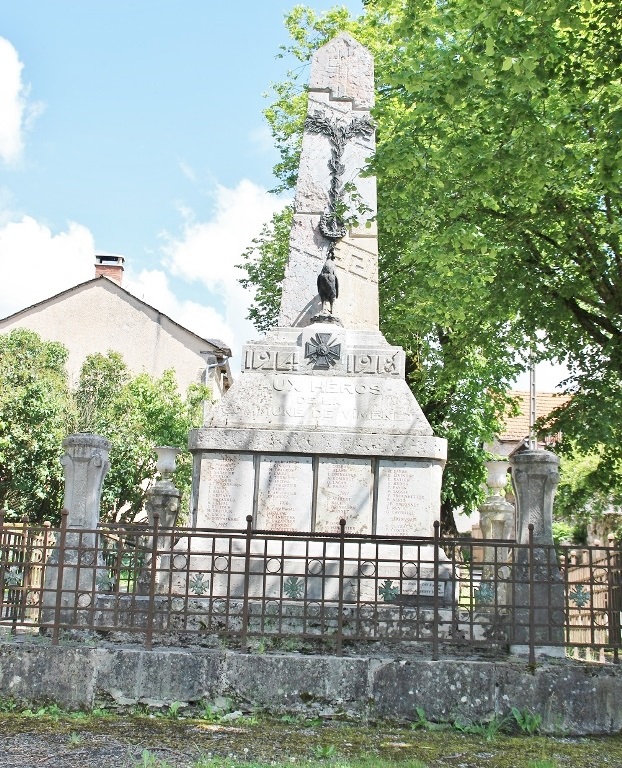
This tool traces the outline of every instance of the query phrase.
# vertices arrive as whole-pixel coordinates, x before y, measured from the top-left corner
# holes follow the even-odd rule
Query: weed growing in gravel
[[[141,763],[136,764],[136,768],[172,768],[168,762],[161,760],[148,749],[144,749],[141,754]]]
[[[16,711],[19,707],[18,703],[14,699],[9,697],[5,699],[0,699],[0,713],[11,713]]]
[[[538,760],[534,762],[530,763],[528,768],[558,768],[558,764],[556,762],[544,759],[546,760]]]
[[[177,719],[179,716],[179,710],[182,705],[180,701],[173,701],[170,706],[166,714],[169,718]]]
[[[416,707],[415,711],[418,718],[410,723],[410,728],[413,730],[423,729],[428,730],[444,730],[450,727],[446,724],[442,724],[430,722],[426,717],[425,710],[421,707]]]
[[[336,750],[334,745],[316,745],[313,750],[314,757],[320,760],[324,760],[332,758],[335,754]]]

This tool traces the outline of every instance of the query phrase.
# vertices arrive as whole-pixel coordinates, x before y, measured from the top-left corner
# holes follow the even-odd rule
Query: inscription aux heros
[[[381,395],[381,385],[374,383],[341,381],[329,378],[311,377],[305,376],[297,377],[275,376],[272,381],[272,388],[279,392],[295,392],[303,394],[336,394]]]
[[[403,410],[404,405],[398,397],[382,397],[380,384],[309,377],[291,377],[275,376],[269,389],[286,397],[283,402],[269,404],[262,402],[253,404],[253,418],[260,420],[272,417],[283,417],[328,421],[341,420],[347,423],[361,419],[381,421],[397,421],[408,415]],[[361,396],[363,400],[358,400],[357,396]]]

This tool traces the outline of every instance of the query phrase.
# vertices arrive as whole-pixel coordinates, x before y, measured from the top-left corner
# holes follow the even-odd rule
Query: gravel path
[[[492,742],[481,736],[461,733],[456,730],[414,730],[386,725],[369,726],[330,722],[321,725],[262,720],[254,724],[218,724],[185,719],[133,717],[72,718],[68,716],[53,718],[5,714],[0,716],[0,768],[195,768],[199,760],[207,768],[210,758],[220,758],[214,768],[223,768],[223,760],[228,758],[226,768],[243,765],[285,763],[302,768],[341,767],[353,760],[378,758],[375,768],[392,764],[399,768],[422,764],[429,768],[527,768],[538,760],[551,760],[557,768],[574,768],[578,766],[622,768],[622,737],[579,739],[514,736],[501,735]]]

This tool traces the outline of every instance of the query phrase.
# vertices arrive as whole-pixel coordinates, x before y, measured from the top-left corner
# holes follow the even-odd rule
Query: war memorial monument
[[[368,50],[344,32],[316,51],[311,64],[308,111],[305,124],[289,256],[284,282],[278,326],[258,341],[249,342],[243,351],[242,373],[227,394],[212,409],[203,428],[191,432],[189,445],[194,457],[192,523],[195,528],[241,529],[250,515],[257,530],[337,533],[340,519],[346,519],[346,533],[397,536],[432,536],[434,521],[439,519],[441,481],[447,442],[434,434],[405,380],[405,356],[402,348],[390,345],[379,330],[378,269],[375,178],[360,175],[375,146],[373,124],[369,114],[374,102],[373,58]]]

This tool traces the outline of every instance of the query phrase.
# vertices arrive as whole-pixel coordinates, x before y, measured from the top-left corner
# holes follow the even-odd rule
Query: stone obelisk
[[[197,527],[244,528],[247,515],[252,515],[256,529],[336,532],[340,518],[346,518],[346,530],[351,533],[430,536],[440,513],[440,489],[447,442],[436,437],[405,381],[403,349],[388,344],[378,329],[378,270],[376,226],[365,226],[376,213],[376,179],[360,175],[374,149],[374,131],[369,112],[373,102],[373,61],[369,51],[348,35],[342,33],[316,52],[312,60],[309,105],[305,126],[289,258],[283,288],[279,325],[260,340],[248,343],[244,351],[242,375],[211,411],[204,428],[191,432],[189,443],[194,456],[193,519]]]
[[[370,111],[374,104],[374,83],[373,60],[369,51],[345,32],[317,51],[313,58],[309,86],[309,98],[294,207],[295,211],[290,241],[290,254],[283,287],[279,326],[306,326],[322,311],[315,286],[316,278],[333,244],[340,293],[335,309],[339,318],[348,329],[378,330],[379,319],[378,298],[378,252],[376,216],[376,178],[361,176],[361,172],[375,149],[375,137]],[[359,226],[348,226],[355,219]]]

